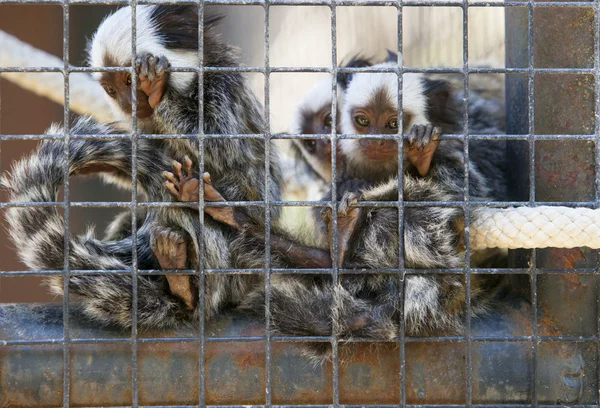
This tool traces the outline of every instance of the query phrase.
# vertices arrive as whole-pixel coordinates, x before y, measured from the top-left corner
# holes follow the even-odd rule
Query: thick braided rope
[[[60,104],[64,104],[64,81],[69,80],[69,108],[75,112],[92,116],[103,122],[108,122],[112,121],[109,107],[101,87],[86,74],[71,74],[66,79],[61,72],[2,72],[2,78],[10,81],[26,89]],[[0,30],[0,67],[20,68],[25,67],[34,67],[32,71],[39,67],[63,68],[64,64],[63,60],[36,48]]]
[[[593,210],[585,208],[548,207],[520,208],[497,209],[489,208],[473,210],[470,228],[470,245],[472,249],[498,248],[533,248],[556,247],[568,248],[584,246],[592,248],[600,248],[600,210]],[[90,115],[103,122],[110,122],[112,117],[101,87],[87,75],[70,75],[70,108],[77,113]],[[63,60],[35,48],[0,30],[0,67],[63,67]],[[22,87],[59,103],[64,103],[64,87],[62,73],[18,72],[3,72],[2,77]]]
[[[600,248],[600,211],[587,208],[577,208],[540,206],[532,208],[528,207],[522,207],[502,209],[478,209],[473,211],[470,233],[470,241],[472,249],[480,249],[493,247],[506,248],[540,248],[551,247],[566,248],[581,247]]]

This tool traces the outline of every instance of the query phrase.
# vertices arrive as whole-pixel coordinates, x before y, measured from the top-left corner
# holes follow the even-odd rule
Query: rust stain
[[[570,291],[574,291],[580,288],[582,284],[580,280],[580,277],[576,274],[561,274],[560,276],[561,278],[564,282],[566,286],[566,289]]]
[[[331,404],[333,397],[332,364],[330,360],[320,364],[309,361],[304,355],[303,347],[317,345],[313,343],[308,343],[274,342],[271,349],[272,353],[272,403],[279,405],[322,405]]]
[[[414,404],[463,404],[465,400],[465,374],[466,370],[465,361],[465,344],[461,342],[438,343],[424,342],[406,344],[406,350],[407,402]]]
[[[552,248],[550,252],[550,256],[554,265],[559,268],[566,268],[570,269],[575,268],[576,261],[585,261],[586,259],[583,251],[579,248],[566,249],[564,248]]]
[[[76,406],[87,405],[103,406],[108,405],[122,405],[123,401],[130,404],[132,392],[132,370],[131,347],[128,343],[111,343],[89,344],[73,344],[70,349],[71,359],[70,379],[71,383],[70,402]]]
[[[339,349],[340,358],[344,363],[339,366],[339,382],[340,402],[344,404],[396,404],[400,401],[399,386],[399,356],[397,344],[391,343],[360,344],[355,343],[343,344]]]
[[[229,341],[227,342],[210,342],[205,344],[205,364],[204,368],[205,380],[205,396],[207,404],[241,404],[245,405],[264,404],[265,398],[265,341]]]
[[[140,343],[138,347],[139,399],[142,405],[163,405],[198,404],[198,385],[199,380],[198,371],[199,352],[198,343],[194,341],[184,341],[165,343]],[[171,387],[158,391],[155,383],[169,379]],[[179,363],[174,364],[175,360]]]
[[[542,317],[538,317],[537,322],[538,326],[538,330],[541,335],[550,336],[556,336],[561,334],[561,333],[555,321],[548,317],[544,316]]]

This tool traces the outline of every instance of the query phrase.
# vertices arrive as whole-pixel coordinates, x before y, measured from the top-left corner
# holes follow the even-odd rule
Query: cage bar
[[[0,337],[14,336],[15,331],[23,341],[46,336],[55,338],[54,342],[8,345],[0,351],[1,368],[0,385],[15,406],[32,406],[61,404],[61,395],[53,392],[52,385],[62,379],[61,343],[62,337],[62,312],[60,307],[43,305],[5,305],[0,322]],[[529,330],[531,306],[521,300],[515,299],[496,314],[473,322],[473,377],[479,382],[483,381],[489,388],[474,388],[474,406],[505,406],[488,398],[524,405],[531,388],[531,378],[526,371],[519,371],[521,366],[531,361],[528,344],[532,337],[512,336],[514,330]],[[205,370],[201,370],[207,381],[205,404],[210,405],[238,404],[264,406],[264,393],[252,373],[266,371],[264,326],[243,315],[229,314],[217,321],[208,323],[206,330]],[[79,319],[70,320],[72,337],[71,360],[77,369],[71,374],[72,387],[76,387],[73,405],[85,404],[130,406],[132,383],[129,374],[129,336],[125,333],[95,327]],[[186,328],[174,332],[150,331],[138,340],[139,405],[179,406],[198,403],[198,366],[193,363],[199,358],[195,329]],[[406,342],[406,406],[465,406],[465,341],[459,336],[454,341],[423,338]],[[396,344],[387,342],[369,343],[341,342],[340,349],[346,359],[340,366],[339,405],[373,404],[377,406],[396,405],[399,397],[397,385],[400,362]],[[278,380],[272,383],[272,406],[327,405],[333,398],[331,363],[316,367],[304,361],[294,342],[272,339],[272,371]],[[585,377],[593,374],[594,367],[583,365],[581,350],[587,358],[591,350],[579,348],[573,341],[563,347],[556,346],[541,352],[539,358],[543,364],[546,387],[540,390],[541,406],[548,407],[555,389],[563,390],[563,403],[578,404],[579,396],[597,392]],[[44,372],[37,369],[40,353],[45,354],[47,363]],[[220,339],[211,335],[228,333],[229,337]],[[84,394],[91,386],[95,390],[92,396]],[[237,395],[228,394],[233,386],[237,387]],[[119,360],[124,362],[116,367],[109,366]],[[231,385],[217,385],[227,379]]]
[[[469,141],[507,139],[514,158],[511,181],[515,193],[504,202],[480,202],[469,199],[469,171],[465,167],[463,200],[454,202],[403,202],[402,159],[398,170],[398,202],[360,202],[359,207],[395,207],[402,220],[405,208],[435,206],[461,208],[465,217],[465,268],[432,269],[406,269],[402,252],[403,223],[399,223],[399,268],[356,270],[337,268],[337,223],[333,217],[333,267],[329,269],[284,269],[271,267],[270,250],[271,208],[287,206],[323,206],[336,211],[336,148],[331,151],[332,166],[331,201],[270,201],[210,203],[217,206],[255,206],[265,208],[265,268],[242,270],[205,268],[201,239],[199,268],[185,271],[143,270],[138,267],[135,244],[131,269],[110,272],[133,276],[132,330],[130,334],[96,327],[79,319],[69,302],[68,277],[102,272],[69,269],[69,216],[71,208],[130,208],[133,242],[137,241],[136,209],[163,206],[183,207],[184,203],[138,202],[136,165],[132,170],[131,202],[70,202],[69,169],[64,167],[65,199],[55,203],[0,203],[0,209],[28,206],[58,206],[64,210],[65,226],[64,271],[0,271],[0,277],[63,274],[65,296],[60,306],[0,304],[0,401],[11,406],[63,405],[158,406],[350,406],[369,404],[385,407],[552,407],[567,403],[599,408],[598,368],[600,361],[600,255],[595,249],[512,251],[510,268],[479,268],[469,265],[469,219],[474,208],[541,204],[600,207],[600,6],[597,1],[401,1],[257,0],[154,1],[68,0],[0,0],[1,4],[55,4],[63,7],[63,67],[3,67],[0,72],[56,72],[65,75],[63,122],[69,123],[69,74],[96,72],[100,69],[69,66],[69,6],[76,4],[132,5],[132,55],[136,55],[136,6],[146,4],[194,4],[199,8],[199,67],[173,68],[174,72],[196,72],[199,77],[199,124],[203,123],[203,77],[205,72],[239,72],[264,74],[266,132],[254,135],[205,135],[201,125],[198,134],[149,135],[137,132],[109,137],[132,140],[133,163],[136,158],[139,138],[194,139],[200,151],[200,175],[204,170],[204,141],[208,138],[259,138],[265,141],[265,187],[269,186],[271,140],[306,137],[302,135],[273,133],[269,129],[271,73],[329,73],[332,77],[332,117],[337,122],[337,73],[392,72],[398,75],[398,89],[402,91],[403,73],[461,74],[463,81],[464,133],[441,138],[463,140],[465,162],[469,157]],[[330,274],[335,282],[347,274],[389,274],[397,277],[401,296],[407,275],[464,274],[466,289],[465,334],[456,336],[410,337],[404,334],[404,320],[400,312],[398,343],[339,338],[334,331],[331,336],[300,337],[271,335],[269,310],[272,274]],[[404,7],[459,7],[462,11],[462,66],[457,68],[410,68],[399,58],[397,67],[386,69],[337,67],[337,6],[394,6],[397,11],[399,56],[402,50],[402,12]],[[264,274],[266,297],[264,324],[232,312],[206,324],[201,316],[198,327],[144,332],[137,330],[138,276],[172,273],[199,276],[199,303],[205,305],[204,277],[210,274]],[[203,67],[204,6],[208,5],[256,5],[264,8],[264,67]],[[291,6],[328,6],[331,26],[331,67],[270,67],[270,7]],[[507,135],[471,134],[468,129],[469,78],[470,74],[502,74],[506,75]],[[468,10],[473,7],[504,7],[506,16],[506,68],[479,68],[469,66]],[[471,319],[470,279],[477,274],[528,275],[532,281],[528,290],[531,303],[515,298],[484,318]],[[296,342],[319,342],[332,344],[332,361],[316,367],[306,363]],[[100,137],[92,135],[71,135],[67,125],[63,135],[0,135],[0,141],[63,138],[67,158],[70,140]],[[357,135],[338,135],[334,125],[331,134],[309,136],[314,139],[340,140]],[[574,42],[555,40],[564,34],[568,22]],[[579,168],[584,176],[560,177],[572,167]],[[204,220],[204,197],[202,191],[198,203],[200,222]],[[403,138],[401,125],[397,135],[369,135],[369,138]],[[47,366],[42,373],[36,366],[42,358]],[[128,71],[132,68],[108,68],[100,71]],[[402,94],[398,94],[398,111],[402,112]],[[133,84],[133,111],[137,103]]]

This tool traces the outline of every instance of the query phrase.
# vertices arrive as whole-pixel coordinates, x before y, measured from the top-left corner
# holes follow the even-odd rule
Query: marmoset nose
[[[359,144],[364,156],[371,160],[388,160],[393,157],[397,155],[397,142],[392,139],[360,139]]]

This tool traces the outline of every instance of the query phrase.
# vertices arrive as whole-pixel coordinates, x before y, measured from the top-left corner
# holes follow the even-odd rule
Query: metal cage
[[[465,216],[466,267],[457,269],[415,270],[405,268],[401,255],[398,269],[368,271],[396,275],[402,289],[406,274],[443,273],[464,274],[467,290],[474,274],[513,274],[530,276],[530,287],[525,290],[530,303],[517,298],[500,306],[498,313],[472,321],[468,291],[465,336],[407,337],[401,319],[398,343],[338,340],[336,336],[303,338],[271,335],[268,312],[264,324],[232,312],[217,321],[170,331],[138,331],[136,326],[137,284],[133,285],[133,327],[130,333],[95,327],[72,312],[66,282],[62,307],[36,304],[0,304],[0,407],[61,406],[302,406],[527,407],[583,406],[600,408],[600,344],[599,259],[597,250],[578,249],[517,250],[510,253],[511,268],[471,268],[469,256],[469,215],[473,208],[521,205],[574,205],[600,208],[600,156],[597,145],[600,134],[600,6],[598,1],[526,1],[250,0],[184,1],[197,6],[201,17],[207,5],[254,5],[264,9],[264,64],[230,69],[264,75],[264,103],[267,133],[243,136],[263,138],[268,158],[272,140],[299,137],[269,131],[271,73],[330,73],[332,77],[334,123],[337,103],[335,80],[339,72],[373,72],[372,68],[338,68],[336,10],[343,6],[388,6],[397,10],[399,53],[403,51],[402,12],[408,7],[455,7],[462,12],[462,66],[457,68],[407,68],[400,62],[394,70],[401,86],[403,73],[417,72],[462,75],[464,107],[468,107],[470,74],[505,74],[507,135],[468,134],[468,109],[464,109],[464,134],[443,136],[463,140],[502,138],[512,141],[514,195],[505,202],[471,202],[467,190],[462,201],[441,204],[461,208]],[[270,66],[270,9],[279,6],[322,6],[329,9],[331,30],[331,66],[327,68]],[[469,10],[479,7],[502,7],[506,14],[506,68],[472,68],[469,63]],[[69,74],[87,73],[100,70],[72,66],[69,61],[70,9],[75,4],[131,5],[160,3],[148,1],[114,2],[107,0],[0,0],[0,4],[50,4],[63,8],[62,46],[65,64],[61,67],[0,67],[0,75],[15,72],[55,72],[65,77],[63,121],[69,124]],[[63,202],[49,204],[62,207],[68,236],[70,208],[126,207],[132,211],[134,240],[136,235],[136,208],[165,204],[138,201],[135,166],[130,202],[72,202],[69,197],[70,181],[65,177]],[[332,362],[314,367],[294,344],[301,341],[332,343]],[[265,207],[267,232],[271,230],[270,208],[277,206],[335,206],[331,201],[268,201],[223,204],[232,206],[251,205]],[[117,136],[132,140],[134,161],[138,139],[156,137],[189,138],[196,141],[202,156],[205,138],[237,137],[241,135],[148,135],[135,132]],[[0,271],[0,277],[85,274],[95,272],[69,270],[68,238],[65,243],[64,271]],[[51,136],[0,134],[0,142],[60,137],[67,145],[74,137],[66,125],[64,135]],[[263,269],[242,272],[264,274],[268,295],[271,275],[296,271],[271,268],[268,255]],[[401,218],[406,207],[431,204],[404,202],[400,196],[397,202],[364,204],[396,207]],[[201,66],[174,69],[198,74],[202,85],[203,73],[224,68]],[[134,250],[132,271],[112,271],[135,276],[165,272],[139,270]],[[352,271],[335,267],[331,270],[302,270],[306,273],[332,274],[333,279]],[[234,270],[210,270],[202,267],[187,274],[240,273]],[[199,56],[202,61],[203,22],[199,22]],[[135,29],[137,21],[133,12],[132,54],[136,54]],[[331,135],[317,135],[310,138],[340,140],[334,129]],[[0,202],[0,210],[16,205],[34,205]],[[200,304],[204,305],[204,290],[200,286]],[[465,143],[464,156],[469,158],[469,143]],[[401,94],[397,103],[402,111]],[[335,164],[331,176],[336,179]]]

